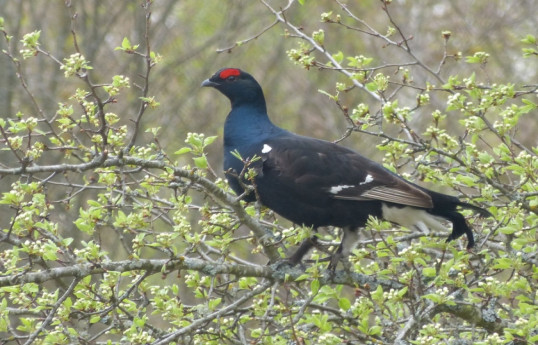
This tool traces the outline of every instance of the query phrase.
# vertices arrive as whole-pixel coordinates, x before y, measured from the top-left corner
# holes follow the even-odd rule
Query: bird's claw
[[[273,266],[275,270],[281,270],[295,268],[293,267],[299,266],[299,269],[304,270],[302,271],[306,270],[306,266],[301,262],[295,262],[297,261],[290,259],[292,258],[285,258],[287,259],[282,259],[278,261],[271,265]]]
[[[331,256],[329,261],[328,270],[334,273],[339,263],[341,262],[343,266],[344,270],[349,272],[351,269],[351,264],[348,259],[347,261],[347,256],[338,251],[332,255]]]

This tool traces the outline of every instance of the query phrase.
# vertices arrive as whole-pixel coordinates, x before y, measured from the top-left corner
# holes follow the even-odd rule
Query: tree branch
[[[490,314],[489,309],[482,309],[476,306],[468,304],[461,304],[459,303],[455,305],[450,305],[444,304],[438,305],[430,312],[430,318],[439,313],[448,313],[454,316],[462,319],[473,325],[480,327],[486,330],[490,333],[496,333],[501,334],[503,333],[503,329],[510,326],[506,321],[496,317],[493,320],[486,316]]]
[[[110,271],[118,272],[139,271],[145,271],[150,274],[180,270],[194,270],[209,276],[215,276],[221,274],[231,274],[243,277],[258,277],[280,282],[287,281],[294,281],[304,274],[303,270],[297,267],[290,267],[286,265],[273,265],[267,266],[218,263],[212,263],[199,259],[182,257],[171,259],[150,259],[115,261],[96,263],[86,263],[65,267],[57,267],[42,271],[25,273],[13,276],[0,277],[0,287],[11,286],[29,283],[35,283],[40,284],[55,279],[69,277],[81,278],[90,275],[101,274]],[[354,287],[368,285],[373,290],[379,285],[389,289],[401,289],[404,285],[388,279],[377,279],[367,275],[343,271],[327,272],[319,278],[321,284],[341,284]]]

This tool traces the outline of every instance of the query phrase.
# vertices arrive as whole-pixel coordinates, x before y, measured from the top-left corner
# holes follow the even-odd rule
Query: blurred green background
[[[161,127],[160,142],[167,151],[174,152],[182,144],[187,132],[203,132],[209,135],[221,135],[224,118],[229,109],[228,101],[213,91],[199,88],[200,83],[223,66],[240,67],[254,75],[262,85],[268,99],[270,116],[277,124],[299,133],[333,141],[341,137],[346,127],[345,119],[332,100],[318,93],[318,89],[334,92],[335,82],[344,78],[334,71],[306,70],[294,64],[287,56],[287,50],[298,47],[299,39],[286,36],[286,29],[281,23],[264,32],[274,21],[274,16],[262,2],[250,0],[225,1],[221,0],[158,0],[151,5],[150,48],[163,56],[164,60],[152,70],[149,94],[156,97],[161,106],[144,114],[144,127]],[[477,51],[486,51],[491,55],[486,69],[477,68],[477,79],[487,83],[506,80],[523,85],[537,82],[537,59],[514,60],[521,56],[521,37],[526,33],[536,33],[538,2],[532,0],[426,1],[393,1],[390,8],[394,20],[409,38],[416,57],[433,68],[437,67],[443,53],[442,31],[448,30],[452,32],[447,51],[452,54],[459,52],[465,57]],[[79,48],[94,67],[90,75],[95,83],[110,81],[112,75],[125,74],[135,84],[143,70],[143,60],[116,50],[125,36],[144,50],[145,19],[141,1],[59,1],[1,0],[0,14],[5,20],[5,30],[13,36],[11,48],[18,50],[23,34],[41,29],[41,47],[61,60],[74,52],[73,29],[77,34]],[[309,35],[315,30],[324,29],[326,33],[326,48],[330,51],[342,51],[347,55],[363,55],[374,58],[373,65],[405,63],[411,59],[399,48],[385,45],[380,39],[320,21],[320,13],[331,11],[349,20],[336,1],[318,1],[306,0],[303,5],[295,2],[286,13],[286,18]],[[57,110],[57,103],[66,101],[79,81],[75,78],[65,79],[58,66],[45,56],[36,56],[37,61],[23,65],[28,87],[50,118]],[[18,81],[14,65],[4,55],[0,55],[0,117],[11,118],[19,111],[30,116],[35,110]],[[390,24],[378,0],[346,1],[350,10],[381,33],[385,33]],[[127,121],[133,119],[139,106],[136,92],[124,93],[110,109]],[[351,108],[360,102],[371,103],[373,112],[380,107],[361,90],[355,89],[342,96],[342,102]],[[358,134],[346,139],[344,145],[353,147],[371,156],[375,153],[375,145],[360,145],[364,137]],[[463,73],[468,66],[449,59],[441,74],[446,76],[457,71]],[[423,85],[426,80],[438,84],[437,80],[418,68],[412,71],[416,82]],[[535,140],[536,122],[521,128],[522,141]],[[404,90],[398,96],[401,105],[415,103],[415,95]],[[220,167],[219,145],[213,145],[210,159],[216,167]],[[287,1],[267,1],[275,10],[286,5]],[[234,43],[263,33],[259,37],[239,46]],[[6,50],[6,42],[1,40],[0,47]],[[438,105],[433,98],[432,109]]]

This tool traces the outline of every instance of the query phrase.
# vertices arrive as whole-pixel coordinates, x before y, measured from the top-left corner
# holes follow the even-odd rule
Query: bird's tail
[[[463,202],[459,202],[458,205],[459,207],[470,209],[478,213],[480,216],[485,217],[493,217],[493,216],[490,212],[483,208],[467,203]]]
[[[454,240],[458,238],[464,234],[467,236],[468,243],[467,244],[467,249],[472,248],[475,244],[474,236],[472,230],[467,223],[463,215],[456,211],[449,211],[445,212],[444,216],[452,222],[453,227],[452,232],[447,239],[447,242]]]
[[[445,209],[437,213],[439,215],[447,219],[452,222],[453,227],[452,232],[447,239],[447,241],[454,240],[465,234],[468,240],[467,247],[469,249],[473,247],[475,243],[473,232],[463,215],[456,210],[449,210]],[[482,208],[468,203],[462,202],[457,202],[457,206],[464,208],[470,209],[476,212],[483,217],[491,217],[492,215],[490,212]]]

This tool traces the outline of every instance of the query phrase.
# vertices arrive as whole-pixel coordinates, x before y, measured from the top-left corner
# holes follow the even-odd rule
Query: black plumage
[[[490,215],[487,211],[475,206],[462,202],[458,198],[429,190],[407,181],[375,162],[350,149],[325,141],[297,135],[276,126],[269,120],[262,88],[250,74],[235,68],[223,68],[203,82],[202,86],[214,87],[230,99],[232,108],[226,119],[224,131],[224,166],[230,185],[237,194],[245,192],[237,179],[245,164],[232,152],[238,152],[244,160],[259,157],[248,165],[257,173],[254,181],[256,192],[246,196],[247,202],[259,197],[261,203],[294,223],[317,228],[323,226],[335,226],[344,228],[344,236],[339,251],[346,255],[351,249],[356,229],[364,226],[370,215],[412,228],[423,230],[429,228],[446,229],[438,219],[443,218],[452,223],[453,229],[447,240],[456,239],[466,233],[469,249],[475,244],[472,231],[463,216],[457,211],[457,207],[470,208],[484,215]],[[299,249],[289,260],[296,264],[315,242],[315,237],[303,243]]]

